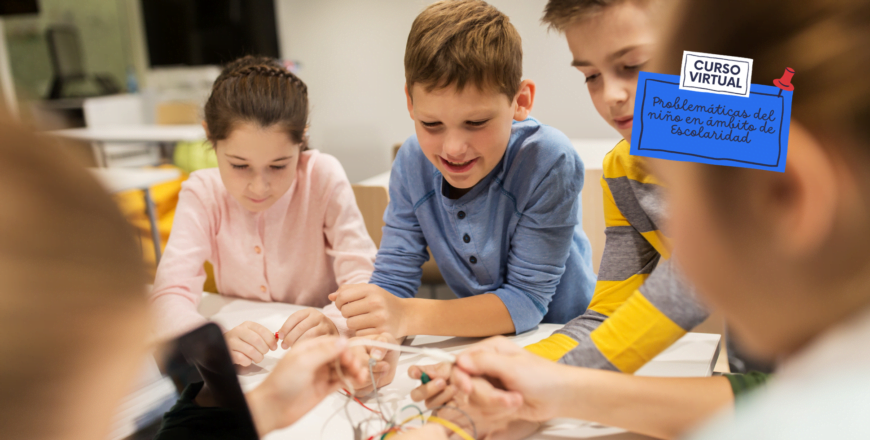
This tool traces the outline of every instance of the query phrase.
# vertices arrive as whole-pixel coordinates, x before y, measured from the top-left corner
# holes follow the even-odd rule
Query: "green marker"
[[[430,378],[425,372],[421,372],[421,380],[423,385],[427,384],[431,380]]]

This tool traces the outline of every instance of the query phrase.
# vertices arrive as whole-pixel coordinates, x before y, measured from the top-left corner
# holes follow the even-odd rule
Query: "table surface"
[[[717,356],[720,336],[711,334],[689,333],[636,373],[640,375],[657,376],[709,376]],[[290,314],[305,307],[280,303],[263,303],[206,294],[199,307],[200,313],[227,329],[235,327],[245,321],[255,321],[277,331]],[[336,392],[327,398],[294,425],[267,435],[267,440],[290,439],[353,439],[351,428],[343,409],[346,398]],[[557,419],[547,423],[541,431],[530,439],[549,439],[592,438],[620,434],[619,439],[639,439],[648,437],[627,433],[623,430],[572,419]],[[428,364],[436,362],[413,354],[401,354],[395,380],[381,390],[381,402],[392,412],[412,402],[408,393],[420,383],[407,377],[407,369],[413,364]],[[280,349],[268,354],[262,363],[242,370],[239,376],[243,389],[247,391],[257,386],[274,367],[286,351]],[[417,336],[404,343],[416,346],[436,347],[452,352],[457,352],[480,339],[425,336]],[[511,338],[520,346],[536,342],[550,335],[560,325],[542,324],[534,330]],[[355,404],[349,406],[351,418],[358,423],[372,414]],[[368,405],[376,405],[374,398],[362,399]]]
[[[174,180],[180,176],[179,170],[175,169],[145,169],[123,168],[90,168],[89,170],[106,189],[109,193],[115,193],[135,189],[147,189],[154,185]]]
[[[47,134],[72,139],[99,142],[113,142],[117,143],[134,142],[163,142],[196,141],[205,139],[205,133],[202,125],[124,125],[105,127],[88,127],[48,131]]]

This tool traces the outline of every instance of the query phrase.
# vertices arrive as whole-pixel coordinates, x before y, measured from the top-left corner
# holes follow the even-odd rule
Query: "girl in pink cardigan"
[[[176,336],[206,321],[197,311],[206,275],[202,264],[208,260],[213,266],[217,289],[223,295],[263,301],[277,301],[325,308],[323,313],[311,308],[292,314],[277,333],[285,349],[297,341],[327,334],[348,334],[346,322],[327,296],[343,285],[369,282],[377,249],[369,237],[344,170],[334,157],[307,149],[308,99],[306,85],[272,58],[246,57],[229,64],[215,82],[212,93],[205,106],[204,128],[217,154],[219,168],[196,171],[183,183],[172,230],[164,255],[158,267],[151,300],[157,311],[159,335]],[[268,351],[277,349],[276,332],[254,322],[246,322],[224,333],[235,364],[244,365],[259,362]]]

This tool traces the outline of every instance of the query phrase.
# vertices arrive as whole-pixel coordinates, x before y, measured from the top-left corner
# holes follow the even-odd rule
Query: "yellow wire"
[[[441,425],[449,429],[459,436],[464,440],[475,440],[474,438],[457,425],[447,420],[434,416],[429,416],[426,422],[433,422]],[[424,418],[420,415],[415,415],[408,418],[399,425],[401,426],[415,419],[420,418]]]
[[[437,423],[449,429],[458,435],[465,440],[475,440],[472,436],[467,433],[461,428],[455,424],[447,420],[434,416],[430,416],[427,420],[427,422],[432,422]]]

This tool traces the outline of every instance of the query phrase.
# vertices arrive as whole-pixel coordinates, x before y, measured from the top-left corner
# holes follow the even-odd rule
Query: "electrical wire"
[[[369,432],[369,425],[372,420],[380,420],[384,422],[384,426],[377,433],[366,438],[366,440],[385,440],[403,431],[408,423],[418,418],[424,423],[436,423],[443,426],[453,432],[464,440],[474,440],[477,436],[477,429],[473,419],[464,411],[454,406],[443,405],[424,412],[415,405],[407,405],[388,418],[385,412],[385,408],[381,400],[374,371],[374,367],[377,363],[376,359],[370,358],[368,362],[369,375],[376,401],[378,410],[366,406],[360,399],[355,396],[356,391],[350,381],[344,376],[338,359],[336,359],[336,370],[339,377],[346,387],[341,394],[347,398],[343,407],[348,420],[354,432],[354,439],[362,440],[365,432]],[[367,339],[360,339],[350,342],[348,346],[367,346],[383,348],[389,350],[419,354],[443,361],[455,363],[455,356],[443,350],[427,348],[411,347]],[[461,427],[450,421],[434,415],[439,409],[451,409],[457,411],[467,418],[471,426],[474,437],[470,435]],[[348,406],[352,400],[373,414],[358,424],[353,423]],[[395,417],[410,408],[414,408],[418,413],[397,424]],[[433,415],[426,417],[425,413],[431,411]],[[336,415],[342,409],[339,409],[330,419]]]
[[[377,347],[402,352],[419,354],[442,361],[452,363],[456,363],[456,356],[441,349],[429,348],[424,348],[393,344],[381,341],[368,339],[358,339],[349,342],[348,347],[365,346]]]
[[[352,399],[361,406],[372,413],[381,414],[381,412],[377,410],[375,410],[367,406],[358,398],[350,394],[346,389],[344,389],[340,390],[345,392],[341,394],[345,395],[344,396]]]
[[[378,404],[379,413],[384,422],[389,424],[392,422],[386,418],[384,412],[384,407],[381,402],[380,397],[380,393],[377,386],[377,382],[374,373],[373,369],[377,362],[377,360],[373,358],[369,358],[368,365],[374,394],[375,394],[377,404]]]
[[[433,422],[441,425],[449,429],[459,436],[464,440],[475,440],[475,438],[470,436],[467,432],[457,425],[445,419],[441,419],[440,417],[431,416],[427,419],[427,423]]]
[[[449,405],[443,405],[436,407],[427,411],[431,411],[434,417],[438,411],[442,409],[450,409],[458,412],[465,416],[469,422],[473,432],[474,438],[477,438],[478,434],[477,430],[476,425],[472,417],[466,412],[455,406]]]

